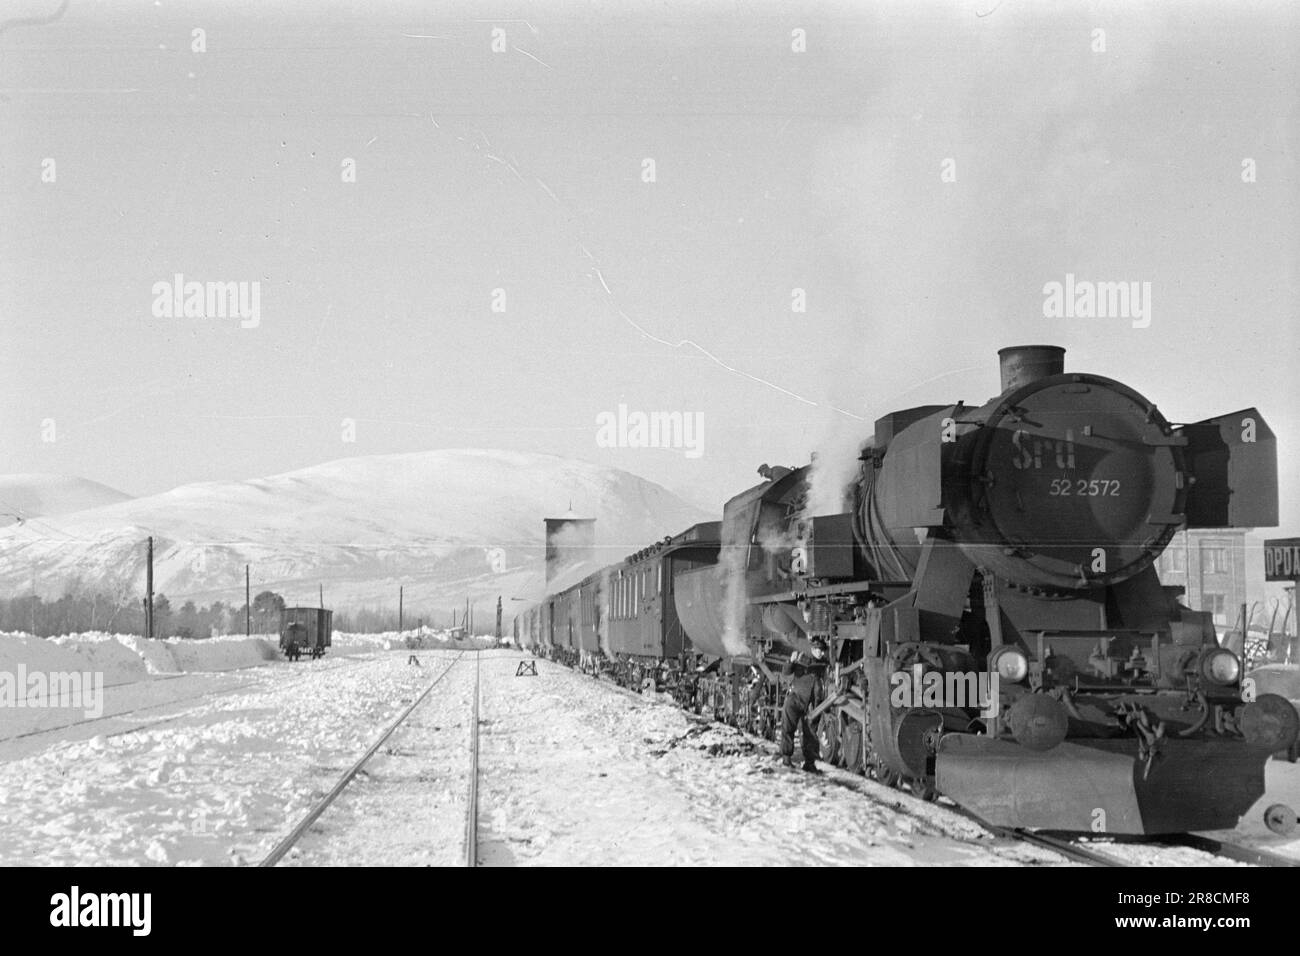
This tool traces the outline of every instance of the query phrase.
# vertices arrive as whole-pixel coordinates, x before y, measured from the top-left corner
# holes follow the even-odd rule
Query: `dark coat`
[[[802,660],[797,662],[787,662],[782,671],[782,675],[790,678],[787,699],[792,697],[806,710],[813,708],[820,702],[823,696],[823,685],[826,668],[825,663],[806,663]]]

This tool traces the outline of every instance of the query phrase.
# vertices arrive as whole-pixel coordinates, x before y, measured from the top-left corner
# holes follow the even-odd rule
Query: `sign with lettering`
[[[1300,538],[1266,540],[1264,546],[1265,568],[1266,581],[1294,581],[1300,578]]]

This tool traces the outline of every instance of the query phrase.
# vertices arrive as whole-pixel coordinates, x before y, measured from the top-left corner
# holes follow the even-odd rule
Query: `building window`
[[[1205,593],[1202,598],[1201,606],[1203,611],[1211,613],[1216,624],[1226,624],[1226,596],[1218,593]]]
[[[1230,569],[1228,549],[1217,545],[1211,546],[1201,545],[1202,573],[1227,573]]]
[[[1186,573],[1186,553],[1181,545],[1175,544],[1165,550],[1161,555],[1160,564],[1161,570],[1173,573]]]

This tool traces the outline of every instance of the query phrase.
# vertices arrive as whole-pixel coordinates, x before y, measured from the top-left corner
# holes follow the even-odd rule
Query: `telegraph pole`
[[[399,633],[403,633],[404,613],[404,586],[399,586]]]
[[[146,637],[152,639],[154,635],[153,579],[153,539],[151,535],[148,539],[147,553],[146,612]]]
[[[251,609],[250,566],[246,563],[246,636],[251,636]]]
[[[502,635],[502,615],[503,611],[502,598],[499,594],[496,610],[496,623],[495,636],[498,643],[500,642]]]
[[[324,610],[323,593],[323,583],[319,585],[320,590],[319,607]]]

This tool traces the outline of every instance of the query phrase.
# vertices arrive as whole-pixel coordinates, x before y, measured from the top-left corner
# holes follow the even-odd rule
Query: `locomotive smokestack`
[[[1059,346],[1041,345],[1007,347],[999,350],[1001,387],[1003,393],[1046,377],[1063,373],[1065,349]]]

